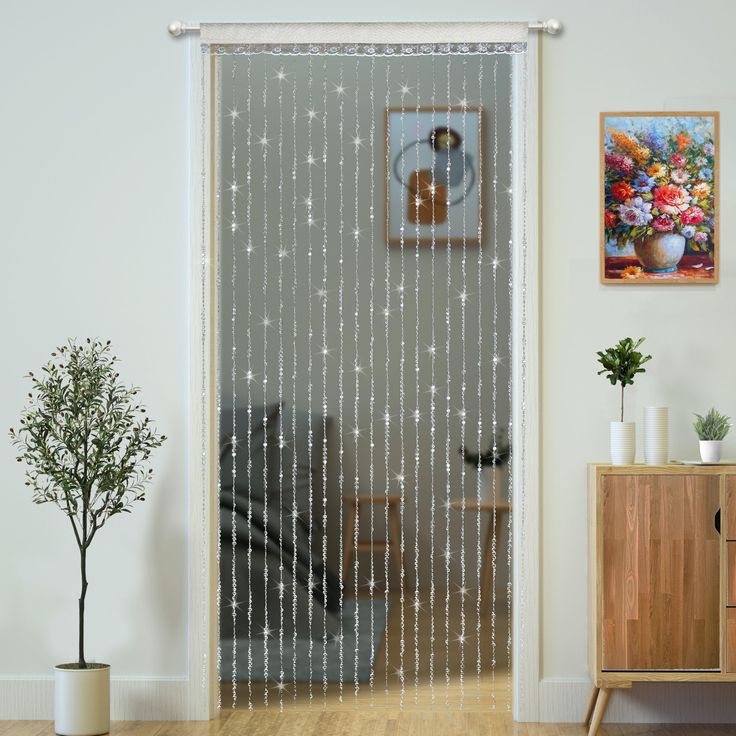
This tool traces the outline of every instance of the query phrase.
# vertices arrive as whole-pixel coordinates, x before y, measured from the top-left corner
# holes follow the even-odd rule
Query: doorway
[[[220,675],[222,706],[274,707],[333,702],[510,709],[513,593],[513,406],[514,194],[514,60],[511,54],[431,55],[397,59],[388,56],[286,55],[260,52],[218,55],[216,73],[216,213],[218,249],[218,386]]]

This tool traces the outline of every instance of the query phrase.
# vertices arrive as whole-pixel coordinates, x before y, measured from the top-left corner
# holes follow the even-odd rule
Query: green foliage
[[[643,365],[652,359],[651,355],[643,355],[638,349],[646,339],[641,337],[636,341],[628,337],[619,341],[615,346],[597,352],[598,361],[603,368],[598,371],[598,375],[604,374],[614,387],[618,382],[621,386],[621,421],[623,421],[624,411],[624,390],[627,385],[633,385],[635,375],[646,372]]]
[[[160,446],[166,438],[157,434],[138,399],[139,388],[123,386],[116,370],[117,358],[111,354],[110,343],[88,340],[81,344],[71,340],[52,354],[53,359],[42,368],[42,375],[27,374],[33,385],[17,431],[10,429],[11,440],[19,449],[18,462],[27,463],[26,484],[32,489],[34,503],[55,503],[71,520],[80,541],[88,547],[97,531],[115,514],[129,512],[133,502],[145,500],[145,484],[151,479],[152,470],[146,467],[152,450]],[[86,513],[88,525],[85,530],[82,518]]]
[[[711,408],[705,416],[695,413],[696,419],[694,423],[695,431],[701,441],[718,441],[723,440],[731,429],[731,419],[715,410],[715,408]]]
[[[623,387],[634,384],[634,375],[645,372],[642,365],[652,359],[651,355],[645,356],[636,349],[644,342],[645,338],[641,338],[635,342],[630,338],[623,338],[616,346],[597,352],[598,360],[602,367],[597,375],[605,374],[612,385],[620,383]]]
[[[26,484],[32,491],[34,504],[53,503],[69,518],[80,553],[82,581],[80,603],[79,667],[86,667],[83,654],[84,602],[87,587],[86,570],[86,553],[97,533],[111,517],[121,513],[129,513],[133,504],[145,499],[145,488],[152,476],[149,461],[152,450],[160,446],[167,437],[157,433],[138,398],[140,389],[123,385],[116,370],[117,358],[111,352],[111,343],[88,339],[81,343],[71,340],[51,354],[51,359],[41,370],[41,375],[27,374],[32,384],[18,429],[10,429],[10,438],[18,450],[17,461],[26,464]]]
[[[641,226],[634,226],[630,228],[627,238],[623,245],[625,246],[629,241],[635,241],[653,235],[654,229],[650,226],[643,225]]]

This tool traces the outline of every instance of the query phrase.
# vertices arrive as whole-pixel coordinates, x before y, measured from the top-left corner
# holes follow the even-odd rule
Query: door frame
[[[190,390],[188,436],[189,475],[188,634],[188,711],[194,719],[216,718],[219,706],[218,677],[219,624],[217,463],[218,285],[215,191],[217,158],[215,148],[215,66],[213,58],[201,53],[199,37],[187,37],[190,101],[189,130],[189,179],[190,225],[189,252]],[[512,536],[514,543],[512,567],[512,713],[515,721],[537,722],[539,715],[540,647],[540,447],[539,210],[539,35],[531,32],[527,40],[526,73],[514,75],[513,98],[516,114],[526,114],[527,131],[515,131],[513,146],[513,243],[526,243],[526,247],[514,247],[512,269],[522,278],[514,278],[512,300],[512,461],[513,493]],[[524,56],[514,56],[514,66],[520,72],[524,66]]]
[[[540,517],[541,404],[540,387],[540,319],[539,278],[541,254],[539,247],[539,183],[540,179],[539,134],[539,114],[540,34],[530,33],[527,40],[526,74],[514,74],[514,110],[518,117],[526,118],[526,136],[515,127],[512,162],[515,175],[513,205],[513,238],[515,246],[526,243],[526,248],[514,247],[513,258],[514,279],[512,301],[512,447],[516,448],[512,456],[513,502],[512,532],[514,541],[512,583],[513,599],[512,622],[512,711],[515,722],[535,722],[539,720],[539,695],[541,652]],[[515,63],[521,67],[522,58],[515,56]]]

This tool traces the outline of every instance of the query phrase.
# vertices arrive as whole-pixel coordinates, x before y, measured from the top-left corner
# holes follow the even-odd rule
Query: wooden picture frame
[[[697,112],[600,112],[600,246],[600,280],[602,284],[670,284],[717,284],[720,276],[719,219],[720,185],[719,115],[717,111]]]
[[[433,107],[387,107],[384,113],[384,137],[386,149],[384,159],[385,191],[384,206],[386,242],[390,245],[451,245],[480,246],[483,236],[483,166],[483,109],[479,106],[437,106]],[[443,129],[460,135],[456,167],[450,174],[450,190],[465,186],[465,190],[450,196],[451,204],[447,207],[447,190],[443,188],[437,197],[435,192],[436,180],[446,177],[442,153],[432,153],[431,128],[435,130]],[[425,187],[433,196],[422,197],[421,203],[411,214],[409,199],[417,188]],[[417,153],[406,155],[405,169],[399,172],[397,161],[413,147]],[[391,119],[402,120],[402,135],[397,135],[397,127],[392,130]],[[439,160],[443,168],[439,177],[425,166],[437,165]],[[407,194],[403,197],[397,194],[403,188]],[[402,224],[404,228],[403,236],[399,229]],[[431,227],[434,219],[434,235]]]

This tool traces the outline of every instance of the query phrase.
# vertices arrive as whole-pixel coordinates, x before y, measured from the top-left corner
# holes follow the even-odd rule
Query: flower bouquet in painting
[[[602,116],[603,178],[603,282],[669,282],[706,281],[714,284],[717,278],[717,205],[716,176],[717,113],[694,114],[635,114]]]

